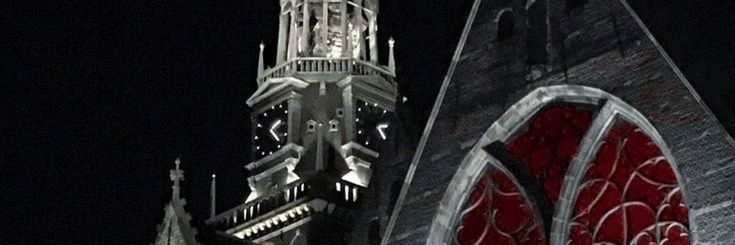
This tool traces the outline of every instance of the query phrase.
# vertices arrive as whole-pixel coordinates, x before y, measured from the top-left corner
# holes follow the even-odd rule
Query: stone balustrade
[[[258,78],[258,83],[261,84],[271,78],[276,78],[292,76],[298,74],[335,73],[343,73],[347,75],[358,75],[362,76],[377,75],[392,83],[395,82],[395,73],[387,68],[377,66],[369,62],[363,61],[359,59],[347,58],[297,58],[285,62],[275,67],[265,70],[262,75]]]

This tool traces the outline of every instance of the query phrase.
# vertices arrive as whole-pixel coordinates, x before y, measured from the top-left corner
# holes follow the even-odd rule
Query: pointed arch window
[[[500,11],[496,20],[497,26],[496,41],[500,42],[504,41],[510,38],[514,35],[514,31],[515,23],[513,16],[513,12],[509,9],[504,9]]]
[[[584,0],[566,0],[565,3],[565,9],[567,13],[571,12],[573,10],[577,9],[581,7],[585,4],[586,1]]]
[[[581,104],[563,103],[555,103],[544,107],[538,112],[506,142],[497,141],[484,148],[492,158],[491,162],[502,166],[490,167],[473,188],[457,235],[457,244],[474,244],[478,241],[495,241],[495,244],[547,244],[554,207],[558,200],[564,176],[584,134],[588,130],[593,116],[598,108]],[[491,187],[492,191],[487,193],[481,192]]]
[[[527,27],[526,42],[528,54],[526,62],[528,66],[541,65],[546,64],[546,60],[548,55],[546,49],[548,39],[547,16],[547,12],[546,1],[540,0],[531,2],[527,9]]]
[[[485,174],[473,188],[468,201],[467,207],[462,213],[462,223],[457,229],[456,244],[500,244],[542,244],[547,240],[545,234],[543,220],[533,202],[529,200],[528,195],[511,173],[497,165],[497,161],[493,161],[492,164],[497,166],[489,166]]]
[[[672,166],[649,136],[640,128],[627,121],[618,119],[614,125],[604,138],[595,158],[587,167],[582,178],[582,182],[577,186],[570,224],[569,238],[570,244],[612,243],[619,244],[627,243],[644,244],[689,244],[688,229],[688,208],[683,202],[683,196]]]
[[[512,107],[494,123],[465,159],[452,180],[439,209],[448,212],[439,212],[431,229],[430,242],[453,242],[457,244],[483,244],[487,241],[499,244],[690,244],[689,219],[686,198],[671,155],[653,126],[639,113],[616,97],[596,89],[570,85],[539,88]]]

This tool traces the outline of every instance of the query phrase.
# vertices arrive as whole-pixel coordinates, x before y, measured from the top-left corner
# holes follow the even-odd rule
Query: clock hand
[[[380,124],[376,127],[382,139],[385,140],[387,139],[386,135],[384,131],[384,129],[388,128],[389,125],[386,123],[382,123],[384,124]]]
[[[282,122],[279,118],[272,126],[271,126],[269,131],[272,136],[276,141],[280,141],[280,139],[276,133],[275,134],[275,130],[279,128]]]

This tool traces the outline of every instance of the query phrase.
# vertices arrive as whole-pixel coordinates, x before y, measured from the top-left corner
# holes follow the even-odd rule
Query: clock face
[[[387,119],[387,110],[374,103],[372,104],[361,100],[357,100],[355,112],[356,118],[355,117],[356,133],[356,142],[372,149],[377,149],[378,145],[388,139],[391,125],[389,123]]]
[[[260,158],[271,154],[277,151],[287,143],[288,119],[288,101],[281,102],[283,103],[275,105],[256,116],[254,124],[255,124],[255,132],[253,137],[255,158]]]

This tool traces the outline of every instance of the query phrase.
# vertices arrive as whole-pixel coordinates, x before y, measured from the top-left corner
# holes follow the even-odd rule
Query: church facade
[[[476,0],[473,6],[453,60],[413,160],[383,241],[392,244],[735,244],[735,188],[734,142],[626,1],[570,0],[489,1]]]
[[[247,100],[252,109],[252,161],[244,166],[253,174],[247,178],[251,191],[242,204],[212,215],[205,223],[221,244],[735,244],[735,143],[626,1],[580,0],[475,0],[455,53],[418,146],[414,149],[397,115],[401,113],[392,40],[389,44],[388,65],[379,65],[376,21],[380,7],[377,0],[281,0],[276,65],[265,69],[261,50],[257,82],[260,88]]]

